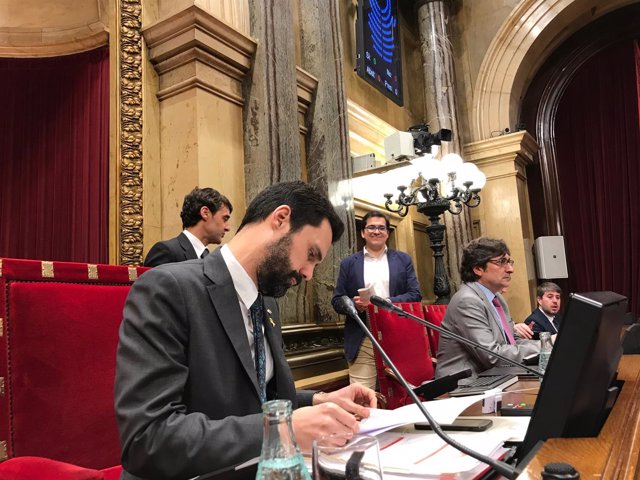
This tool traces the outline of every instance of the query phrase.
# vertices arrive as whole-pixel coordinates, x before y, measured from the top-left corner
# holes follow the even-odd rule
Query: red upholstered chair
[[[113,389],[116,349],[124,302],[133,281],[147,269],[135,267],[9,259],[0,259],[0,374],[5,394],[0,396],[0,460],[13,459],[0,464],[0,478],[43,479],[118,478],[120,449],[113,404]]]
[[[432,361],[428,338],[425,327],[412,320],[401,317],[394,313],[369,305],[368,313],[371,330],[373,334],[409,384],[417,386],[434,377],[434,369]],[[411,403],[411,399],[377,352],[375,352],[377,375],[381,393],[386,396],[388,409],[393,409]],[[420,302],[398,304],[403,310],[424,319],[422,307]]]
[[[438,326],[440,326],[446,313],[447,305],[437,305],[433,304],[424,306],[424,318],[428,321]],[[439,333],[436,331],[427,327],[427,330],[432,353],[435,357],[437,353],[439,344]]]

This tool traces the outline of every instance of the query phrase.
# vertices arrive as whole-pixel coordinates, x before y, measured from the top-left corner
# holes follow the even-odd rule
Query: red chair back
[[[424,305],[425,319],[428,321],[438,326],[441,325],[447,309],[447,305],[433,305]],[[436,331],[427,327],[428,335],[432,353],[435,357],[437,354],[439,343],[439,333]]]
[[[147,268],[9,259],[0,259],[0,317],[3,331],[0,335],[0,377],[4,378],[5,395],[0,398],[0,440],[5,446],[4,459],[20,456],[44,457],[93,469],[103,469],[120,463],[120,448],[113,404],[113,390],[116,350],[123,306],[131,284]]]
[[[368,311],[370,326],[373,334],[387,354],[408,382],[416,386],[434,377],[434,371],[428,339],[425,327],[412,320],[401,317],[394,313],[370,305]],[[392,409],[411,403],[411,399],[400,384],[387,375],[382,357],[375,351],[377,374],[381,393],[387,397],[387,408]],[[404,310],[424,319],[421,302],[397,304]]]

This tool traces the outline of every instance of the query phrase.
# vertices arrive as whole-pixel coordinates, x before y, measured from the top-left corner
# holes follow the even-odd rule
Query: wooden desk
[[[640,479],[640,410],[640,355],[623,356],[619,366],[619,378],[626,382],[613,409],[599,435],[591,438],[577,438],[549,439],[537,453],[517,480],[541,479],[540,473],[547,462],[564,462],[573,465],[580,474],[582,480],[596,478],[604,480],[622,479],[633,480]]]

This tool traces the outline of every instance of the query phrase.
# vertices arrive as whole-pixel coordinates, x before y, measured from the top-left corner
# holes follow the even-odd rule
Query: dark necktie
[[[203,259],[210,253],[208,249],[208,248],[205,247],[205,248],[200,257],[202,259]]]
[[[510,345],[514,345],[516,343],[509,324],[502,306],[497,296],[494,296],[492,302],[496,309],[499,315],[503,329],[505,335],[507,340]]]
[[[266,358],[264,338],[263,327],[264,320],[263,299],[259,293],[257,300],[250,306],[250,313],[253,327],[255,356],[255,366],[257,374],[258,385],[260,390],[260,395],[261,403],[266,402]]]

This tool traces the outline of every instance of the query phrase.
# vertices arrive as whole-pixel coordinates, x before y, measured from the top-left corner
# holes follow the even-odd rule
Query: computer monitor
[[[627,298],[612,292],[592,292],[571,295],[533,411],[527,434],[517,454],[521,464],[538,442],[550,438],[597,436],[611,409],[619,391],[616,375],[619,362],[623,352],[620,336],[627,310]]]

